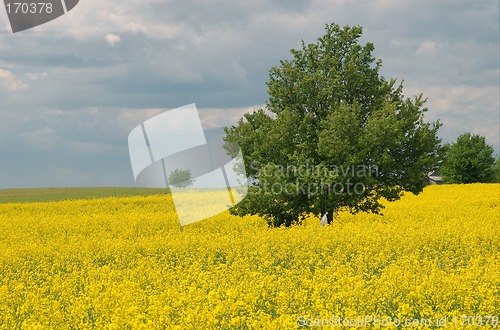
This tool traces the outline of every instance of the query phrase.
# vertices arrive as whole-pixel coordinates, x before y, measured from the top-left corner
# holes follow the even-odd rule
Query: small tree
[[[175,169],[175,170],[171,172],[168,178],[169,185],[179,188],[185,188],[191,186],[195,181],[189,169]]]
[[[421,192],[427,181],[427,173],[436,168],[440,141],[436,135],[440,123],[424,123],[425,100],[421,95],[411,99],[403,97],[402,84],[396,86],[394,79],[386,80],[378,74],[382,63],[372,56],[373,44],[369,43],[363,46],[358,43],[362,33],[362,27],[341,27],[335,24],[326,25],[326,34],[315,43],[307,45],[303,42],[301,50],[291,50],[292,60],[282,60],[279,66],[271,68],[268,83],[269,98],[266,107],[270,114],[262,109],[244,116],[237,125],[226,129],[225,142],[240,145],[251,185],[245,199],[230,211],[235,215],[258,214],[266,218],[270,226],[290,225],[300,221],[302,214],[311,213],[319,216],[327,210],[329,224],[334,213],[344,208],[352,212],[367,211],[377,213],[382,209],[379,199],[397,200],[404,191]]]
[[[450,183],[461,183],[490,182],[493,180],[493,166],[495,162],[493,155],[493,148],[486,144],[485,137],[466,133],[459,136],[455,143],[445,145],[445,158],[441,167],[440,172],[445,182]]]
[[[500,183],[500,156],[497,156],[495,162],[492,167],[493,177],[493,182],[498,183]]]

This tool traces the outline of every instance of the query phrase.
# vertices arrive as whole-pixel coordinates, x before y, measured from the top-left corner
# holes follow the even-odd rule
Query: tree
[[[380,76],[381,60],[376,61],[372,54],[374,47],[372,42],[362,46],[358,43],[362,33],[362,27],[342,27],[331,23],[325,27],[326,33],[313,44],[303,44],[300,50],[291,50],[292,60],[283,60],[269,71],[267,111],[261,109],[245,116],[236,125],[226,129],[225,142],[241,146],[251,184],[246,198],[230,211],[237,215],[256,214],[263,216],[270,226],[289,225],[300,222],[303,214],[312,213],[319,216],[328,210],[328,223],[336,212],[344,208],[354,213],[361,211],[379,213],[383,207],[379,201],[383,197],[391,201],[400,198],[403,191],[421,192],[427,180],[426,174],[436,168],[440,143],[436,133],[441,124],[424,122],[425,100],[421,95],[412,99],[404,98],[402,83],[396,86],[396,79],[387,80]]]
[[[495,162],[492,167],[493,176],[493,180],[492,181],[496,183],[500,183],[500,156],[497,156]]]
[[[169,185],[179,188],[185,188],[191,186],[195,181],[189,169],[175,169],[175,170],[171,172],[168,178]]]
[[[445,145],[445,157],[440,172],[445,182],[450,183],[461,183],[490,182],[493,180],[493,166],[495,162],[493,155],[493,148],[486,144],[486,139],[482,136],[466,133],[459,136],[455,143]]]

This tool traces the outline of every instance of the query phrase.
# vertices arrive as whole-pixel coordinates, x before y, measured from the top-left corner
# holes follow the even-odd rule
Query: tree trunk
[[[327,215],[327,223],[330,224],[333,222],[333,216],[334,212],[333,211],[329,211]]]

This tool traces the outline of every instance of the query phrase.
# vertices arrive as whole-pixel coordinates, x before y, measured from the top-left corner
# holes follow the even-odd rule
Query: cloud
[[[431,41],[426,40],[421,43],[421,44],[419,48],[414,53],[418,56],[425,56],[434,55],[442,46],[441,44]]]
[[[114,47],[116,47],[118,43],[122,42],[121,41],[121,37],[118,35],[112,34],[108,34],[105,36],[105,40],[109,46]]]
[[[199,113],[201,122],[205,128],[213,128],[224,127],[233,125],[237,125],[239,119],[243,117],[243,115],[247,113],[251,113],[260,109],[264,109],[265,104],[248,107],[232,108],[223,108],[225,109],[217,108],[200,108]]]
[[[500,120],[499,116],[500,102],[500,92],[497,86],[490,86],[482,87],[467,85],[443,85],[439,86],[415,86],[405,89],[408,96],[422,93],[428,100],[426,105],[429,110],[426,116],[428,119],[433,121],[439,119],[443,125],[439,132],[444,142],[453,142],[461,134],[468,132],[485,136],[488,143],[493,146],[498,154],[500,147],[499,143],[500,139]]]
[[[21,134],[21,136],[24,142],[29,145],[35,146],[41,149],[48,149],[52,148],[57,141],[57,137],[54,130],[50,127],[46,127],[33,131],[25,132]]]
[[[139,125],[148,119],[152,118],[168,110],[167,108],[150,108],[148,109],[121,109],[117,111],[116,118],[116,123],[118,127],[122,128],[124,132],[129,132],[138,125]]]
[[[0,87],[12,92],[13,92],[26,89],[29,87],[23,80],[15,76],[11,71],[0,69]]]
[[[40,78],[45,78],[49,75],[48,74],[47,72],[43,72],[41,73],[27,73],[26,75],[28,79],[34,81],[39,79]]]

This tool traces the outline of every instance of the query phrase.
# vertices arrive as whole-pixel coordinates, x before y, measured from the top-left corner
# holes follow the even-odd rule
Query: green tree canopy
[[[496,183],[500,183],[500,156],[497,156],[495,162],[492,167],[493,176],[493,180],[492,181]]]
[[[442,165],[440,169],[440,173],[443,177],[444,181],[448,183],[463,183],[486,182],[490,182],[494,180],[494,170],[493,166],[495,162],[493,155],[493,148],[486,143],[485,137],[478,135],[471,135],[471,133],[466,133],[459,136],[455,143],[445,145],[445,157]]]
[[[169,174],[168,179],[169,185],[179,188],[186,188],[192,185],[195,181],[189,169],[175,169]]]
[[[383,197],[392,200],[398,199],[403,191],[421,192],[427,179],[427,173],[436,168],[440,140],[436,137],[440,122],[428,123],[424,122],[425,100],[421,95],[411,99],[403,98],[403,86],[393,79],[387,80],[380,75],[381,61],[372,57],[373,43],[359,44],[362,28],[331,24],[326,26],[326,33],[313,44],[303,44],[300,50],[291,50],[291,58],[270,69],[268,84],[269,99],[265,108],[244,116],[237,125],[226,129],[226,142],[240,145],[252,184],[246,198],[231,211],[235,214],[257,214],[266,218],[270,226],[290,225],[300,221],[302,215],[311,212],[317,216],[329,210],[329,222],[335,212],[344,208],[352,212],[367,211],[378,213],[383,206],[378,201]]]

